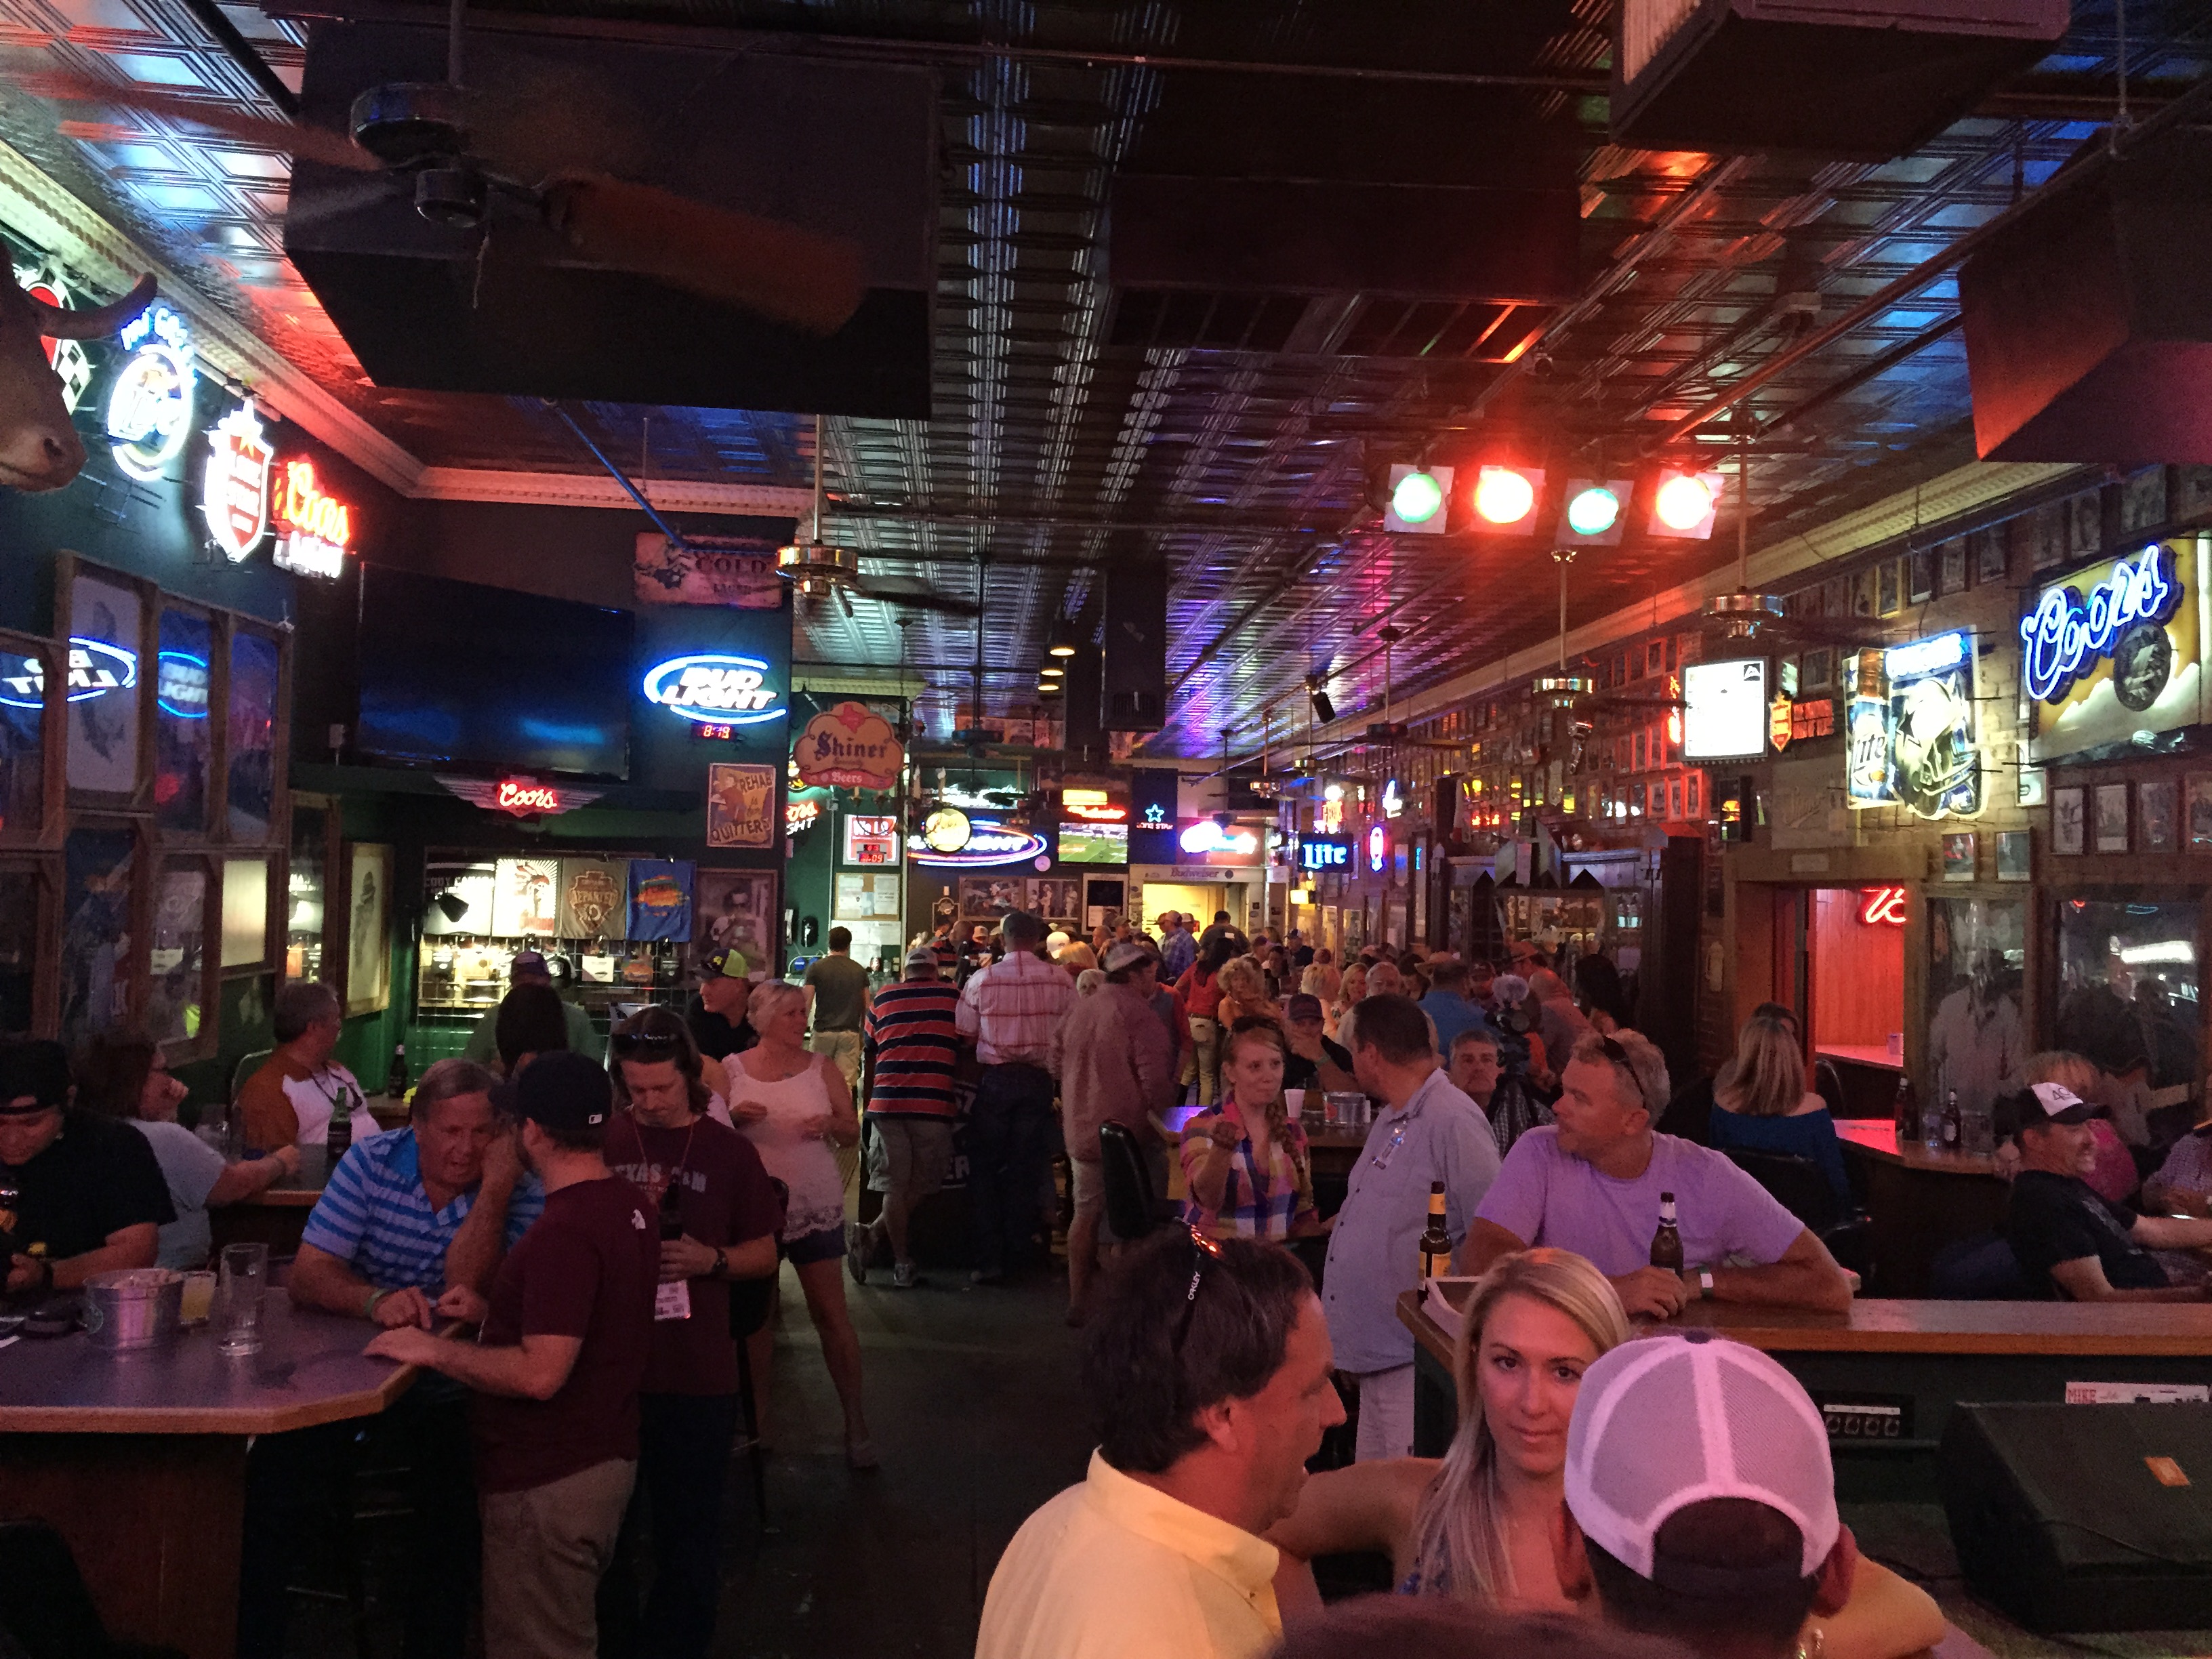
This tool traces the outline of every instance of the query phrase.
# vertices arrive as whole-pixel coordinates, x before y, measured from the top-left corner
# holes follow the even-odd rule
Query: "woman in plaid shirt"
[[[1316,1210],[1306,1137],[1299,1123],[1290,1118],[1282,1086],[1285,1053],[1280,1028],[1261,1016],[1236,1021],[1225,1040],[1222,1076],[1226,1098],[1218,1110],[1194,1118],[1185,1126],[1182,1144],[1189,1224],[1211,1234],[1276,1241],[1325,1231]]]

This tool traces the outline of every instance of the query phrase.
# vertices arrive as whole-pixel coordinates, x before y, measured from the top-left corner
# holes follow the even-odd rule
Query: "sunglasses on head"
[[[610,1036],[611,1048],[617,1057],[630,1057],[641,1054],[665,1054],[678,1051],[683,1044],[683,1037],[674,1033],[640,1033],[616,1032]]]
[[[1193,1252],[1193,1267],[1183,1307],[1179,1315],[1170,1351],[1178,1358],[1188,1335],[1199,1291],[1207,1263],[1223,1259],[1224,1252],[1219,1243],[1194,1225],[1187,1228]]]
[[[1641,1103],[1649,1111],[1650,1103],[1640,1077],[1626,1049],[1611,1036],[1600,1035],[1599,1040],[1603,1054],[1607,1060],[1628,1075]]]

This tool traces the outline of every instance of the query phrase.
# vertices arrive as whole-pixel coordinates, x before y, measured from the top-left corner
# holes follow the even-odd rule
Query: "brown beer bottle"
[[[1678,1226],[1674,1194],[1663,1191],[1661,1195],[1660,1221],[1650,1247],[1650,1265],[1680,1274],[1685,1265],[1684,1250]]]
[[[1431,1182],[1427,1224],[1419,1238],[1419,1282],[1424,1285],[1430,1278],[1448,1275],[1450,1270],[1451,1247],[1447,1229],[1447,1205],[1444,1182],[1438,1181]]]

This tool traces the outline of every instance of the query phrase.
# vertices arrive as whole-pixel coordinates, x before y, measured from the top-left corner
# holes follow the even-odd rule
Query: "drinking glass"
[[[215,1322],[219,1352],[231,1357],[258,1353],[263,1346],[261,1323],[264,1293],[268,1280],[269,1251],[265,1243],[234,1243],[223,1247],[220,1257]]]
[[[179,1319],[185,1325],[198,1325],[210,1320],[217,1284],[217,1275],[215,1272],[197,1271],[185,1273],[180,1303]]]

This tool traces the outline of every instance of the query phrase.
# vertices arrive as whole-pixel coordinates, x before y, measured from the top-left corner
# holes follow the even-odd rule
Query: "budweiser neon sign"
[[[2030,695],[2041,702],[2059,702],[2075,682],[2093,670],[2098,659],[2111,656],[2122,635],[2138,623],[2162,624],[2176,612],[2184,594],[2170,550],[2152,544],[2134,558],[2118,561],[2110,575],[2085,598],[2075,586],[2061,584],[2045,590],[2033,610],[2020,624],[2025,680]]]
[[[270,486],[273,457],[269,440],[250,400],[233,410],[208,431],[209,454],[203,477],[202,508],[213,543],[232,563],[242,562],[263,542],[270,529]]]

